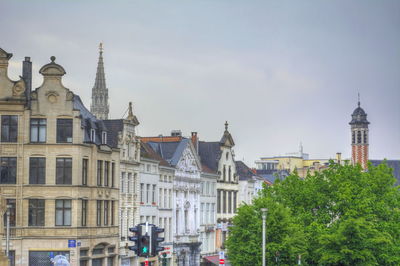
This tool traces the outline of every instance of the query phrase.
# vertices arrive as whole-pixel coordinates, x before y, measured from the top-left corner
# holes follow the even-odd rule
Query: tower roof
[[[367,115],[365,111],[360,107],[360,99],[358,102],[358,106],[353,112],[351,116],[352,116],[352,119],[349,124],[351,125],[360,124],[369,124],[368,120],[367,119]]]
[[[103,55],[103,48],[102,43],[100,43],[99,48],[99,56],[97,69],[94,87],[93,86],[93,90],[107,90],[106,85],[104,68]]]

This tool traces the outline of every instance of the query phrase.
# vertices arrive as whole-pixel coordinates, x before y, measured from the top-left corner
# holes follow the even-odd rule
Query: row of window
[[[29,199],[28,216],[28,226],[45,226],[45,199]],[[115,201],[97,200],[96,225],[101,226],[114,225]],[[64,199],[55,200],[55,226],[71,226],[72,214],[72,200]],[[16,226],[16,205],[15,199],[7,199],[7,203],[10,207],[10,226]],[[81,200],[81,226],[87,226],[88,212],[88,200]]]
[[[226,167],[226,165],[223,165],[222,180],[228,182],[234,182],[235,180],[235,176],[232,172],[231,166]]]
[[[237,191],[236,191],[217,190],[217,213],[236,213],[237,203]]]
[[[46,157],[31,157],[29,160],[29,184],[46,184]],[[17,157],[0,157],[0,184],[16,184],[17,168]],[[55,184],[72,184],[72,158],[56,158],[56,170],[55,177],[56,177]],[[100,186],[109,186],[114,187],[114,181],[115,163],[111,163],[111,169],[110,166],[110,162],[98,160],[97,185]],[[82,164],[82,185],[87,185],[89,160],[87,159],[83,159]],[[104,172],[103,169],[103,163],[104,165]],[[109,179],[111,174],[111,180]]]
[[[1,142],[17,142],[18,130],[18,115],[1,115]],[[47,139],[47,119],[43,118],[30,118],[30,143],[45,143]],[[58,118],[56,124],[56,139],[57,143],[72,143],[73,131],[73,119],[64,119]],[[95,129],[91,129],[90,134],[90,139],[92,142],[96,142],[96,133]],[[106,144],[107,138],[107,134],[104,130],[101,135],[101,140],[102,144]]]
[[[132,176],[132,173],[121,172],[121,181],[120,179],[121,184],[120,187],[121,193],[135,193],[136,183],[137,179],[137,175],[135,172]]]
[[[352,144],[367,144],[368,142],[367,135],[367,131],[353,131],[352,134]]]
[[[215,224],[215,203],[201,203],[200,208],[200,224]]]
[[[160,173],[160,177],[159,181],[161,182],[165,182],[172,183],[172,176],[162,175]]]
[[[140,186],[140,200],[141,204],[156,204],[156,185],[154,184],[147,184],[141,183]]]
[[[201,183],[201,195],[206,196],[215,196],[216,192],[216,183],[214,182],[206,181]]]

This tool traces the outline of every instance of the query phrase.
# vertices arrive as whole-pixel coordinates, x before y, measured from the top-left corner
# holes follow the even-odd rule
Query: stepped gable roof
[[[393,174],[394,176],[397,180],[397,185],[400,185],[400,160],[371,160],[369,161],[373,164],[371,165],[377,166],[385,162],[389,167],[393,169]]]
[[[118,140],[119,132],[122,132],[123,130],[123,119],[114,119],[112,120],[102,120],[103,122],[106,126],[108,130],[107,137],[107,144],[112,147],[117,148],[118,148]]]
[[[198,144],[198,153],[202,164],[206,166],[208,168],[216,173],[217,171],[218,173],[218,164],[221,157],[222,152],[220,146],[220,142],[209,142],[199,141]]]
[[[179,161],[185,148],[186,148],[189,143],[190,139],[182,138],[182,140],[178,142],[177,141],[173,142],[157,142],[151,141],[147,142],[151,147],[151,148],[159,154],[163,159],[167,161],[170,165],[175,167]]]
[[[170,166],[167,161],[162,158],[157,152],[153,150],[150,144],[141,142],[141,156],[145,158],[151,159],[159,161],[159,164],[162,166]]]
[[[251,178],[257,174],[254,174],[252,170],[242,161],[235,161],[236,169],[236,171],[239,177],[239,180],[246,180],[253,179]]]
[[[90,138],[90,130],[94,128],[96,133],[95,142],[93,142],[97,145],[101,145],[101,131],[109,131],[103,121],[96,118],[84,105],[81,100],[79,96],[75,95],[74,94],[73,103],[73,108],[80,111],[81,121],[81,127],[84,128],[84,142],[91,143],[93,143]]]

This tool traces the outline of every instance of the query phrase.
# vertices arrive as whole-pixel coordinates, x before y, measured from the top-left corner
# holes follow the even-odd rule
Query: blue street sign
[[[72,248],[76,247],[76,240],[68,240],[68,248]]]

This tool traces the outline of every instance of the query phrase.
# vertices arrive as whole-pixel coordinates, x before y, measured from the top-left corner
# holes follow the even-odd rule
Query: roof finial
[[[228,122],[226,120],[225,125],[225,130],[228,131]]]
[[[358,93],[358,107],[360,107],[360,93]]]
[[[103,43],[101,42],[100,41],[99,48],[100,53],[104,52],[103,51]]]
[[[132,102],[129,102],[128,116],[127,119],[132,120],[134,116],[133,115],[132,106]]]

